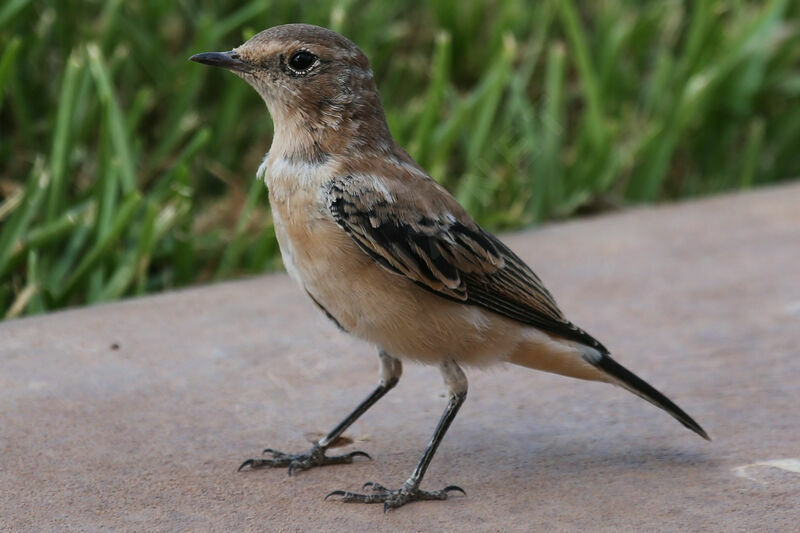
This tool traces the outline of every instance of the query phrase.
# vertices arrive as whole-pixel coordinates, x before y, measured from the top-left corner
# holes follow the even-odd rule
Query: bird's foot
[[[372,459],[369,455],[362,451],[354,451],[347,454],[332,456],[325,455],[325,449],[316,445],[314,445],[308,452],[300,454],[288,454],[268,448],[263,450],[262,455],[270,453],[273,457],[248,459],[239,466],[238,472],[247,467],[253,469],[283,467],[288,467],[288,474],[291,475],[297,472],[309,469],[316,466],[322,466],[338,464],[348,464],[352,463],[354,458],[360,456]]]
[[[352,503],[384,503],[384,512],[403,506],[409,502],[428,500],[447,500],[449,491],[458,491],[465,495],[465,491],[457,486],[451,485],[437,491],[424,491],[407,482],[400,489],[392,490],[374,482],[366,482],[362,488],[371,490],[369,494],[362,494],[339,490],[329,493],[325,499],[334,496],[339,496],[341,502]]]

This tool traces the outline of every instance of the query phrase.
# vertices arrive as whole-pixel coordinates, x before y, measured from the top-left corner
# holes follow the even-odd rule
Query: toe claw
[[[237,472],[241,472],[242,469],[246,467],[251,466],[251,468],[254,463],[254,459],[249,459],[247,460],[246,460],[238,467]]]
[[[270,448],[266,448],[262,451],[262,455],[266,454],[267,453],[271,453],[275,456],[278,452],[277,451]]]
[[[350,453],[347,455],[351,458],[357,457],[359,456],[367,458],[368,460],[372,460],[371,456],[365,452],[361,451],[354,451]]]
[[[374,493],[387,493],[391,491],[379,483],[370,481],[366,483],[362,486],[362,489],[366,489],[368,488]]]
[[[452,491],[456,491],[460,492],[465,496],[466,496],[466,492],[460,487],[453,485],[449,485],[443,489],[443,492],[448,493],[446,492]]]
[[[326,501],[332,496],[343,496],[347,493],[346,492],[342,490],[336,490],[331,492],[325,496],[324,501]]]

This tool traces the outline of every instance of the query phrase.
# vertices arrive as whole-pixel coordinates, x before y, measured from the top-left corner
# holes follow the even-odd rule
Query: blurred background
[[[434,0],[425,2],[328,0],[315,2],[152,0],[5,0],[0,7],[0,319],[281,268],[264,185],[254,175],[271,142],[272,124],[258,95],[236,76],[186,61],[192,53],[232,49],[261,29],[293,21],[328,26],[355,41],[370,57],[393,134],[431,174],[453,192],[483,226],[498,231],[640,203],[671,200],[795,179],[800,175],[800,3],[788,1],[510,1]]]

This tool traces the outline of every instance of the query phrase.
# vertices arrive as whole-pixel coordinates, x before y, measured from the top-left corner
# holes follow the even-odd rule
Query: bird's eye
[[[297,72],[304,72],[311,68],[317,60],[317,56],[307,51],[298,51],[289,58],[288,65],[291,69]]]

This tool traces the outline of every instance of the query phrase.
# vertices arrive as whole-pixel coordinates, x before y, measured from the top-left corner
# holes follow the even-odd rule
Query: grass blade
[[[115,164],[119,167],[122,189],[125,194],[129,194],[136,189],[136,174],[126,133],[126,129],[122,114],[113,91],[110,75],[99,47],[94,42],[86,46],[90,70],[94,78],[99,96],[104,106],[108,131],[115,153]]]
[[[4,276],[21,238],[37,212],[41,204],[49,183],[50,176],[45,167],[42,159],[37,159],[28,184],[17,211],[13,215],[0,233],[0,276]]]
[[[6,84],[12,72],[16,59],[21,47],[22,41],[18,36],[14,36],[7,44],[0,59],[0,110],[2,109],[4,90]]]
[[[140,193],[134,192],[126,198],[116,213],[113,221],[107,233],[90,248],[72,274],[62,286],[58,288],[55,295],[56,299],[62,301],[89,272],[92,268],[113,245],[126,228],[142,201]]]

